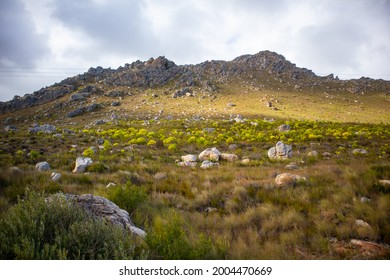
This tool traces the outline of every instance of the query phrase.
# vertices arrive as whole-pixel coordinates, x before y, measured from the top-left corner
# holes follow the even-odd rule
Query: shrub
[[[9,210],[0,222],[0,259],[122,259],[135,258],[135,241],[120,228],[115,226],[105,224],[103,221],[92,219],[85,211],[68,201],[62,196],[52,196],[50,200],[46,200],[43,196],[33,192],[28,192],[25,199]]]
[[[137,206],[143,202],[147,199],[147,194],[144,188],[139,186],[136,186],[130,183],[120,186],[116,186],[109,189],[108,194],[108,199],[115,203],[121,208],[127,210],[131,214],[136,210]]]
[[[89,149],[84,150],[83,155],[85,157],[91,157],[89,158],[93,157],[95,152],[94,151],[92,148],[87,148]]]
[[[149,140],[147,144],[147,146],[154,146],[158,143],[154,140]]]

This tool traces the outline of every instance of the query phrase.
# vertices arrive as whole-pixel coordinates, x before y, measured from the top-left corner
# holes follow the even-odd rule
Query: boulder
[[[74,101],[85,100],[85,95],[78,93],[76,93],[72,95],[71,96],[69,99],[69,101]]]
[[[220,159],[221,160],[222,160],[230,162],[238,160],[239,158],[238,156],[234,154],[222,153],[221,152]]]
[[[51,177],[52,181],[56,182],[60,180],[62,176],[61,174],[56,172],[52,172],[51,175]]]
[[[284,132],[289,131],[291,130],[291,126],[287,124],[283,124],[279,126],[278,129],[280,132]]]
[[[219,166],[219,163],[210,161],[208,160],[204,160],[206,161],[203,161],[200,167],[200,168],[205,169],[211,168],[214,167]]]
[[[46,161],[42,162],[40,162],[35,165],[35,169],[38,171],[45,171],[50,170],[50,166],[48,162]]]
[[[200,153],[198,157],[199,157],[199,159],[203,161],[207,160],[214,161],[218,161],[221,154],[219,150],[214,147],[212,148],[208,148]]]
[[[241,164],[245,165],[249,165],[250,163],[250,159],[248,158],[244,158],[243,160],[242,158]]]
[[[296,186],[299,182],[303,182],[306,181],[306,178],[302,176],[290,173],[280,173],[282,174],[278,174],[275,179],[275,185],[279,187],[285,187]]]
[[[114,225],[119,226],[132,233],[141,237],[146,237],[146,233],[141,229],[135,227],[131,220],[128,212],[120,208],[115,204],[109,200],[105,198],[98,196],[90,195],[92,194],[76,195],[66,194],[65,197],[69,200],[74,201],[78,206],[82,208],[89,213],[95,218],[104,220]]]
[[[85,108],[86,107],[81,107],[79,108],[78,108],[69,112],[66,116],[69,118],[71,118],[81,115],[83,112],[84,114]]]
[[[73,173],[81,173],[85,172],[86,168],[92,164],[93,162],[91,158],[87,157],[78,157],[76,160],[75,169],[74,167]]]
[[[268,153],[268,157],[271,159],[280,159],[284,160],[292,157],[292,146],[284,144],[282,141],[278,141],[280,142],[277,142],[276,146],[269,149]]]
[[[197,157],[196,155],[188,154],[189,155],[181,156],[181,160],[184,162],[195,162],[197,161]]]

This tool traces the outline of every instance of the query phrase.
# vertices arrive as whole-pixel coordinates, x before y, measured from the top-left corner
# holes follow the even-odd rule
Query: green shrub
[[[43,196],[33,192],[27,192],[25,198],[7,212],[0,221],[0,259],[126,259],[136,257],[136,241],[131,236],[126,234],[121,228],[106,224],[102,221],[93,219],[85,211],[66,200],[63,196],[52,196],[50,200],[46,200]]]
[[[109,189],[108,194],[108,199],[117,204],[120,208],[124,209],[130,213],[130,214],[134,212],[139,204],[143,202],[147,199],[147,194],[144,188],[139,186],[136,186],[130,183],[120,186],[116,186]]]

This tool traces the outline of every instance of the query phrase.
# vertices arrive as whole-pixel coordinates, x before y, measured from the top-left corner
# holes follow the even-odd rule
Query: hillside
[[[173,115],[184,112],[180,108],[184,107],[187,114],[215,117],[227,116],[232,113],[238,113],[246,115],[268,115],[272,117],[315,119],[320,120],[338,120],[354,122],[390,123],[389,117],[386,113],[390,107],[390,81],[363,78],[351,80],[340,80],[331,74],[325,77],[316,76],[312,71],[297,67],[282,56],[273,52],[264,51],[254,55],[243,55],[231,61],[208,61],[195,65],[185,65],[179,66],[164,57],[152,58],[145,62],[137,61],[116,69],[90,68],[86,73],[66,79],[58,83],[22,97],[16,96],[12,101],[0,102],[0,112],[3,118],[12,115],[28,119],[32,117],[37,120],[50,116],[57,120],[67,121],[67,116],[83,115],[86,120],[91,113],[102,118],[107,118],[113,112],[117,111],[141,117],[157,117],[163,110],[165,115]],[[18,110],[33,108],[31,112],[27,110],[23,110],[23,116],[18,116]]]
[[[390,259],[390,82],[366,78],[342,81],[333,76],[319,77],[309,70],[297,67],[279,54],[266,51],[253,55],[243,55],[231,61],[208,61],[200,64],[179,66],[163,57],[128,64],[115,70],[98,67],[35,92],[0,104],[0,235],[0,259],[368,259]]]

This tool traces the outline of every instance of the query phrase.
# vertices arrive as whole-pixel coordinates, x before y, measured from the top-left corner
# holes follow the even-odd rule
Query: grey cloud
[[[13,66],[32,66],[36,60],[44,55],[48,51],[45,40],[46,38],[36,32],[34,25],[28,12],[24,9],[24,5],[20,2],[15,0],[1,0],[0,5],[0,65]]]
[[[142,16],[142,2],[138,1],[127,1],[123,0],[115,1],[110,1],[100,4],[95,3],[91,0],[87,1],[72,0],[68,1],[55,0],[51,2],[53,10],[53,17],[59,20],[67,27],[72,29],[81,30],[87,36],[93,39],[97,44],[90,50],[92,53],[103,52],[109,52],[126,55],[140,54],[147,55],[155,46],[155,41],[150,35],[147,24]]]

